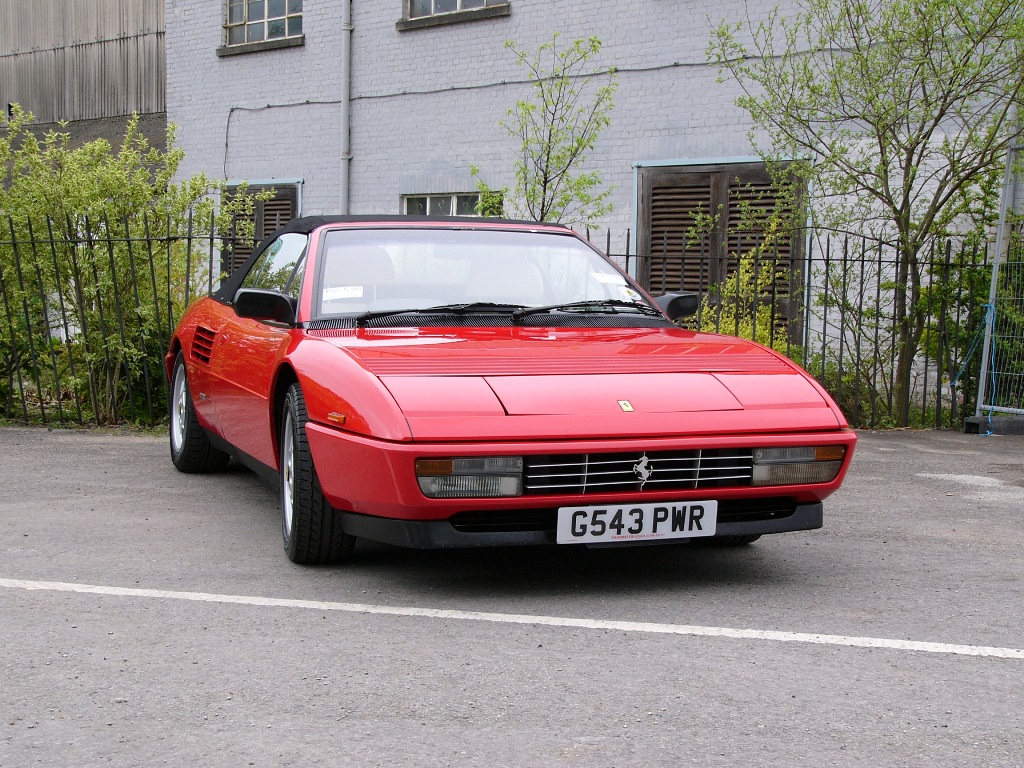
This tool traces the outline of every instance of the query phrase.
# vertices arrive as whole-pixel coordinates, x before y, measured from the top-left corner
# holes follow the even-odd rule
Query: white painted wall
[[[531,51],[557,30],[565,41],[596,34],[604,43],[597,66],[619,69],[619,85],[612,121],[589,161],[614,189],[615,211],[602,223],[613,231],[613,250],[634,221],[634,163],[751,156],[745,114],[734,106],[735,86],[716,83],[717,72],[704,61],[711,20],[741,18],[747,11],[745,2],[627,0],[614,4],[592,0],[510,0],[510,16],[398,32],[403,0],[353,0],[350,213],[399,213],[401,195],[473,191],[470,164],[478,165],[490,186],[511,184],[515,145],[498,125],[508,108],[530,91],[504,40]],[[304,0],[305,46],[219,58],[214,53],[222,43],[223,3],[218,0],[166,0],[168,120],[178,125],[178,141],[188,154],[182,173],[202,172],[231,179],[304,178],[303,214],[339,211],[341,40],[339,0]],[[774,0],[750,4],[772,7]]]

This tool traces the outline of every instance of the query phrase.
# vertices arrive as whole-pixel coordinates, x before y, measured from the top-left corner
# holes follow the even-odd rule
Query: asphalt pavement
[[[170,464],[165,437],[112,432],[4,428],[0,441],[0,766],[634,766],[1024,766],[1024,436],[899,431],[862,434],[847,482],[826,504],[823,530],[766,537],[749,547],[721,549],[683,545],[618,549],[549,548],[424,552],[360,543],[352,563],[327,569],[291,565],[281,550],[277,494],[239,466],[212,476],[182,476]]]

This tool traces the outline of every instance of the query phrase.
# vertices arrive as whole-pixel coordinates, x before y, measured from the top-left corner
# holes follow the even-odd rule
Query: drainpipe
[[[341,93],[340,97],[341,105],[341,153],[339,214],[349,214],[349,186],[351,155],[350,125],[351,115],[350,101],[351,95],[351,71],[352,23],[351,0],[342,0],[342,12]]]

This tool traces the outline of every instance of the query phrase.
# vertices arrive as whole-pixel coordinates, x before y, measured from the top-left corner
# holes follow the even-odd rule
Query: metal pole
[[[340,127],[341,131],[340,144],[340,171],[339,175],[340,193],[340,213],[347,215],[350,211],[350,170],[352,158],[351,143],[351,62],[352,36],[353,30],[351,4],[351,0],[342,0],[341,6],[342,16],[341,22],[342,40],[341,65],[341,92],[340,96],[341,110]]]

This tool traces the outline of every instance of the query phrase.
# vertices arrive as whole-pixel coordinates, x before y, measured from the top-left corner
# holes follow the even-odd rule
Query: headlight
[[[415,470],[420,489],[428,498],[485,498],[519,496],[522,492],[523,457],[480,457],[416,459]]]
[[[846,449],[844,445],[829,445],[825,446],[811,446],[772,448],[755,448],[752,485],[757,486],[792,485],[825,483],[833,481],[841,468]]]

